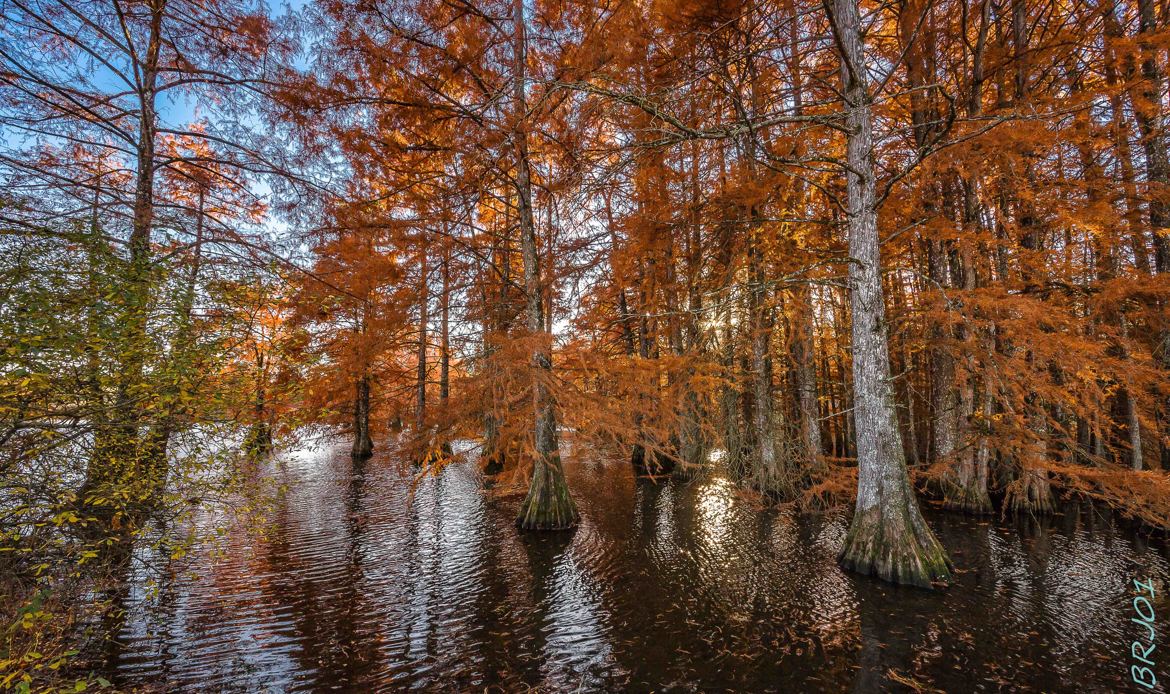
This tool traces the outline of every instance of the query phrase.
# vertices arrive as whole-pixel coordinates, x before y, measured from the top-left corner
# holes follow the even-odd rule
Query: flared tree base
[[[682,434],[679,450],[679,460],[672,471],[672,476],[677,479],[684,480],[690,480],[696,478],[703,470],[706,465],[709,451],[707,443],[696,431],[689,431]]]
[[[1010,513],[1017,515],[1049,515],[1055,512],[1055,501],[1046,470],[1025,470],[1021,478],[1009,485],[1007,495],[1005,499],[1005,509]]]
[[[948,511],[964,513],[969,515],[978,516],[990,515],[994,513],[994,507],[989,497],[985,493],[982,497],[976,496],[961,498],[946,498],[943,503],[943,508]]]
[[[843,568],[863,574],[875,576],[891,583],[929,588],[950,582],[953,566],[945,551],[917,512],[906,508],[883,511],[880,506],[855,516],[838,559]]]
[[[351,453],[351,458],[358,460],[363,460],[372,457],[373,453],[373,448],[372,441],[367,437],[355,440]]]
[[[516,523],[519,528],[527,530],[561,530],[575,527],[579,521],[579,513],[575,503],[570,494],[559,459],[555,455],[550,462],[543,464],[537,463],[528,493],[521,505]]]
[[[988,515],[994,513],[994,508],[986,488],[967,488],[954,483],[945,486],[943,506],[946,510],[960,512],[972,515]]]
[[[579,522],[579,515],[574,504],[570,503],[567,507],[562,504],[555,504],[545,507],[525,502],[522,506],[516,523],[519,528],[525,530],[565,530],[574,528]]]

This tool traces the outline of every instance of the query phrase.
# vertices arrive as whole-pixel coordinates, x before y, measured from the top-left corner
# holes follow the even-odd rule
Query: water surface
[[[122,687],[171,691],[273,691],[522,690],[530,686],[559,691],[888,691],[914,687],[927,691],[1116,691],[1129,689],[1130,644],[1146,631],[1132,622],[1133,578],[1152,579],[1160,590],[1155,605],[1160,623],[1170,615],[1162,595],[1170,570],[1165,551],[1085,507],[1039,522],[1007,523],[929,512],[928,519],[960,569],[955,587],[940,593],[894,587],[842,572],[833,560],[846,528],[843,516],[811,517],[754,507],[718,472],[689,483],[635,479],[628,466],[591,461],[568,462],[569,481],[582,512],[582,524],[572,533],[522,534],[511,524],[518,500],[489,498],[472,468],[459,464],[421,482],[410,500],[413,471],[381,458],[354,465],[340,448],[284,456],[269,471],[285,486],[265,524],[234,530],[216,557],[205,551],[163,572],[156,591],[143,590],[144,570],[135,578],[129,612],[111,667]]]

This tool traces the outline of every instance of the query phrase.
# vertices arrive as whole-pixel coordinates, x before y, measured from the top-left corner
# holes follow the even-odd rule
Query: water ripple
[[[1072,507],[1055,519],[1007,524],[928,512],[928,518],[960,569],[955,587],[942,594],[894,587],[842,572],[834,560],[848,520],[840,514],[811,517],[758,508],[718,471],[688,483],[635,479],[628,466],[592,461],[568,464],[569,481],[583,513],[583,524],[573,533],[521,534],[512,525],[515,500],[490,498],[472,467],[456,465],[412,488],[415,473],[385,459],[352,465],[343,449],[297,452],[273,464],[269,473],[284,486],[265,528],[246,528],[226,540],[221,557],[199,551],[188,566],[153,577],[137,571],[127,589],[128,614],[113,661],[121,685],[170,691],[282,691],[515,690],[533,686],[562,691],[671,690],[887,691],[894,676],[946,691],[988,690],[1115,690],[1124,687],[1129,642],[1138,637],[1129,621],[1132,579],[1151,578],[1165,586],[1170,570],[1165,550],[1121,530],[1101,511]],[[207,513],[198,521],[210,528],[224,520]]]

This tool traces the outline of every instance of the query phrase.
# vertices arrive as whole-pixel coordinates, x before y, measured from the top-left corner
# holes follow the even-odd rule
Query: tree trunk
[[[526,122],[527,112],[525,89],[526,48],[524,0],[513,0],[513,47],[514,68],[513,83],[516,183],[527,305],[527,323],[529,338],[539,340],[533,347],[532,355],[535,426],[535,456],[529,490],[520,508],[517,523],[522,529],[561,529],[575,526],[580,517],[569,491],[562,467],[557,438],[557,424],[553,400],[548,386],[551,375],[551,339],[542,316],[543,286],[539,268],[539,256],[532,207]]]
[[[776,439],[777,431],[772,391],[772,361],[770,352],[772,329],[772,315],[768,300],[770,293],[767,287],[760,238],[753,238],[750,254],[750,268],[749,309],[751,320],[751,381],[753,438],[755,443],[753,485],[764,492],[778,495],[782,498],[791,498],[795,492],[795,486],[777,451]],[[754,237],[760,235],[757,227],[748,232]]]
[[[801,284],[794,292],[792,360],[793,359],[798,404],[800,411],[801,435],[805,454],[810,464],[816,465],[823,454],[820,427],[815,356],[815,340],[812,310],[809,298],[810,291],[807,285]]]
[[[993,399],[990,384],[985,384],[978,420],[979,426],[968,425],[968,431],[975,435],[976,440],[968,453],[964,453],[960,458],[954,474],[946,488],[945,506],[950,509],[978,515],[991,513],[993,509],[988,490],[989,467],[991,451],[990,440],[990,425],[993,413]]]
[[[732,287],[724,287],[723,298],[724,303],[721,365],[723,369],[724,384],[720,393],[721,417],[721,426],[726,455],[725,459],[728,471],[734,478],[739,479],[744,476],[744,466],[746,442],[740,416],[740,408],[741,394],[738,386],[739,376],[737,365],[736,332],[732,320],[733,314]]]
[[[425,439],[426,421],[427,349],[429,315],[428,260],[429,250],[424,231],[424,237],[421,251],[419,295],[419,322],[417,346],[416,373],[416,393],[415,436],[421,440]]]
[[[440,363],[439,390],[439,403],[440,411],[446,412],[450,390],[450,249],[444,242],[441,258],[440,333],[439,355]],[[440,444],[440,450],[445,455],[450,455],[453,449],[448,434],[445,432]]]
[[[1021,466],[1020,477],[1009,486],[1004,505],[1010,513],[1017,514],[1042,515],[1051,514],[1056,508],[1047,469],[1034,464],[1026,463]],[[1049,432],[1047,414],[1039,404],[1032,403],[1030,407],[1030,427],[1037,439],[1037,459],[1047,459],[1049,450],[1048,441]]]
[[[1160,273],[1170,272],[1170,239],[1167,234],[1170,223],[1170,208],[1161,193],[1153,188],[1170,184],[1170,160],[1163,132],[1162,94],[1163,78],[1154,46],[1150,45],[1149,37],[1159,31],[1154,0],[1138,0],[1139,33],[1138,38],[1142,55],[1141,74],[1141,93],[1132,95],[1133,107],[1141,134],[1147,172],[1147,180],[1152,190],[1148,191],[1149,219],[1155,247],[1155,269]]]
[[[687,355],[696,356],[700,348],[701,336],[699,318],[703,307],[699,284],[702,263],[701,248],[702,244],[700,208],[701,202],[698,149],[697,142],[692,141],[690,181],[691,193],[691,218],[685,239],[687,310],[683,324],[685,340],[683,350]],[[681,464],[677,465],[672,473],[683,479],[693,477],[704,465],[707,452],[707,447],[701,422],[702,414],[693,378],[688,386],[685,398],[685,407],[679,436]]]
[[[644,433],[642,429],[643,411],[646,407],[644,403],[640,403],[633,415],[633,428],[636,439],[631,451],[631,463],[638,475],[650,475],[657,471],[652,459],[648,455],[643,442]],[[643,285],[639,292],[638,298],[639,317],[637,334],[638,356],[642,361],[650,358],[651,343],[649,322],[647,316],[650,309],[647,305],[647,293],[645,289],[645,277],[639,283]],[[637,398],[642,399],[645,395],[639,394]]]
[[[840,53],[847,120],[849,279],[852,318],[854,399],[859,482],[855,513],[838,561],[846,568],[897,583],[930,587],[934,582],[950,580],[951,561],[922,517],[908,475],[897,423],[889,363],[887,328],[881,282],[871,110],[865,69],[866,61],[857,0],[824,0]]]
[[[156,101],[165,1],[148,0],[150,14],[146,48],[134,67],[138,71],[139,129],[136,145],[136,173],[123,312],[117,344],[119,365],[114,404],[109,417],[103,416],[95,425],[93,453],[79,497],[95,516],[109,519],[117,510],[113,502],[128,506],[131,517],[139,519],[147,515],[166,482],[167,460],[151,459],[149,445],[141,439],[148,389],[143,377],[147,349],[149,345],[147,322],[151,284],[151,237],[154,213],[155,152],[157,123]]]
[[[1131,468],[1137,472],[1143,469],[1143,456],[1141,432],[1138,405],[1131,388],[1127,388],[1124,392],[1124,397],[1127,415],[1127,425],[1131,454]]]
[[[1150,37],[1161,30],[1157,22],[1154,0],[1138,0],[1139,31],[1138,36],[1143,60],[1141,66],[1143,88],[1139,95],[1130,96],[1141,134],[1147,173],[1147,190],[1150,227],[1154,241],[1154,266],[1157,274],[1170,273],[1170,207],[1161,188],[1170,185],[1170,158],[1164,133],[1164,116],[1162,109],[1163,79],[1155,47]],[[1163,329],[1159,349],[1163,368],[1170,371],[1170,330]],[[1170,421],[1170,399],[1164,399],[1160,404],[1162,421]],[[1170,447],[1163,445],[1163,465],[1169,462],[1167,454]],[[1164,430],[1162,434],[1165,442],[1168,433]]]
[[[817,384],[815,328],[811,297],[812,293],[810,285],[802,281],[793,292],[793,334],[791,352],[799,413],[801,438],[807,463],[815,467],[819,465],[823,452]],[[791,21],[789,36],[789,71],[791,75],[793,98],[793,114],[803,116],[803,75],[799,49],[801,39],[799,22]],[[806,216],[809,212],[807,187],[803,181],[794,180],[794,196],[798,202],[796,208]],[[805,156],[806,148],[799,139],[794,148],[794,155]]]
[[[272,440],[271,427],[268,420],[266,391],[267,377],[266,358],[262,355],[258,355],[257,361],[256,390],[253,407],[253,415],[254,421],[246,435],[243,448],[248,455],[257,457],[267,455],[272,449]]]
[[[957,446],[958,432],[959,397],[956,387],[956,363],[949,344],[934,346],[930,354],[931,368],[930,378],[931,384],[931,461],[936,462],[951,462]],[[951,287],[945,248],[941,241],[927,240],[929,275],[934,285],[932,289],[943,292]],[[936,342],[942,342],[951,337],[949,320],[939,324],[933,325],[931,329]]]
[[[483,474],[490,476],[497,475],[504,470],[506,458],[500,430],[500,417],[495,408],[503,399],[496,394],[495,373],[498,369],[493,360],[493,355],[498,350],[497,341],[505,335],[511,316],[509,312],[509,288],[511,284],[510,227],[510,196],[504,194],[502,246],[496,236],[492,237],[492,261],[500,267],[499,295],[495,297],[489,296],[486,281],[483,299],[488,318],[483,334],[483,360],[488,371],[488,381],[492,386],[489,408],[483,415],[484,434],[481,455]]]
[[[354,437],[351,455],[356,459],[366,459],[372,455],[373,447],[369,429],[370,401],[370,380],[368,375],[364,374],[357,380],[355,387],[354,416],[353,433]]]
[[[959,328],[960,339],[966,344],[966,377],[961,389],[959,401],[960,413],[959,422],[965,445],[959,454],[954,471],[944,482],[944,503],[947,508],[974,514],[990,513],[993,509],[988,488],[989,432],[993,403],[991,397],[992,392],[990,383],[984,383],[984,401],[978,417],[975,410],[976,394],[976,363],[972,354],[977,332],[964,322]],[[963,178],[964,200],[964,223],[974,235],[978,230],[978,203],[973,182]],[[961,262],[964,290],[969,293],[976,289],[976,275],[971,248],[966,248],[961,254]],[[994,342],[989,340],[988,348],[993,350]]]
[[[439,397],[440,407],[444,408],[447,404],[450,388],[450,250],[445,248],[442,256],[441,277],[442,285],[441,289],[440,320],[440,370]]]

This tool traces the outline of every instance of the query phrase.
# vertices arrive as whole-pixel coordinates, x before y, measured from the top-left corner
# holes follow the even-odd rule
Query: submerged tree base
[[[1005,509],[1013,514],[1048,515],[1055,512],[1055,502],[1047,472],[1046,470],[1026,469],[1022,473],[1021,478],[1009,485],[1005,502]]]
[[[373,447],[372,442],[368,437],[355,441],[350,455],[354,459],[367,459],[373,456]]]
[[[962,512],[972,515],[989,515],[995,511],[986,487],[964,487],[954,482],[945,485],[943,506],[946,510]]]
[[[777,502],[790,502],[799,496],[797,483],[793,478],[792,471],[783,466],[779,469],[773,468],[766,468],[757,458],[750,461],[752,468],[747,477],[743,482],[768,499]]]
[[[990,515],[994,513],[994,508],[989,496],[985,493],[981,496],[973,494],[973,495],[960,498],[947,497],[943,503],[943,508],[949,511],[959,512],[971,515],[980,516]]]
[[[554,454],[542,463],[538,461],[534,467],[532,479],[528,493],[521,505],[516,523],[519,528],[527,530],[560,530],[575,527],[579,521],[579,513],[569,491],[558,454]]]
[[[847,570],[878,577],[891,583],[929,588],[950,582],[953,566],[946,553],[917,511],[903,508],[884,514],[880,504],[854,518],[838,559],[840,565]]]

